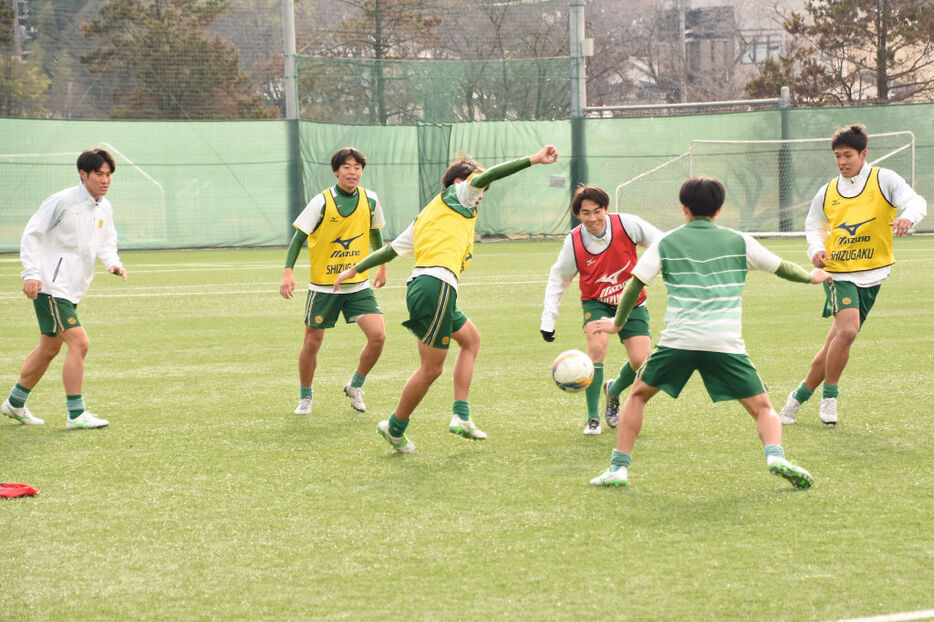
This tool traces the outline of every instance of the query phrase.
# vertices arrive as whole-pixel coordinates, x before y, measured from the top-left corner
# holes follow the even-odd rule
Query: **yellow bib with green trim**
[[[343,271],[352,267],[368,254],[371,219],[369,205],[365,190],[358,186],[358,202],[353,212],[347,217],[342,216],[338,210],[330,188],[323,192],[325,205],[321,223],[309,237],[308,242],[310,265],[310,282],[316,285],[333,285],[336,278]],[[362,272],[342,283],[349,284],[359,283],[368,279],[368,272]]]
[[[415,267],[444,267],[459,277],[472,260],[477,213],[475,208],[469,209],[456,205],[463,213],[443,201],[443,193],[436,196],[418,215],[414,225]]]
[[[878,180],[879,167],[873,167],[863,191],[854,198],[845,198],[836,190],[839,179],[829,182],[824,200],[824,211],[831,228],[824,247],[828,255],[826,270],[830,272],[851,272],[868,270],[891,265],[894,261],[890,223],[894,220],[896,209],[883,197]]]

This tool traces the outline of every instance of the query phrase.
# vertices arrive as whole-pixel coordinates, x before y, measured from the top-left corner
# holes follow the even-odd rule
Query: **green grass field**
[[[0,481],[26,482],[42,490],[38,497],[0,501],[1,620],[347,619],[352,620],[834,620],[934,609],[934,424],[934,324],[931,309],[934,236],[896,241],[899,260],[855,346],[841,385],[841,423],[829,429],[817,421],[817,399],[803,407],[799,424],[785,429],[785,451],[815,476],[815,487],[803,492],[768,474],[753,422],[737,403],[712,404],[695,376],[677,402],[661,394],[649,404],[626,489],[594,489],[587,482],[607,466],[616,431],[584,437],[584,396],[560,393],[550,381],[550,362],[559,351],[583,345],[576,284],[565,295],[555,343],[542,342],[538,330],[546,274],[560,247],[557,241],[477,245],[475,261],[463,277],[459,303],[484,336],[470,400],[475,421],[491,436],[486,442],[469,442],[449,434],[452,359],[414,416],[409,431],[419,450],[399,456],[375,433],[417,362],[415,341],[405,330],[404,282],[412,263],[402,258],[388,265],[390,285],[378,293],[389,333],[382,359],[365,384],[367,413],[353,412],[342,392],[364,341],[358,328],[342,324],[327,333],[316,378],[313,415],[294,416],[304,296],[286,302],[277,294],[284,249],[124,253],[128,284],[100,271],[79,312],[91,339],[84,390],[88,409],[112,421],[104,431],[66,431],[60,355],[28,403],[47,425],[27,427],[0,416]],[[778,407],[802,378],[830,323],[819,318],[822,289],[752,272],[744,298],[746,344]],[[38,339],[34,313],[21,291],[18,257],[0,255],[0,392],[13,386],[22,360]],[[653,336],[661,329],[665,292],[660,282],[649,288]],[[804,264],[803,239],[766,242],[783,257]],[[607,359],[612,374],[625,359],[618,344]]]

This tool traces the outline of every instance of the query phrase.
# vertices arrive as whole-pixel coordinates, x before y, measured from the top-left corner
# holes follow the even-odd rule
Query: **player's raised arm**
[[[551,164],[558,160],[558,151],[553,145],[546,145],[537,153],[529,156],[501,163],[494,166],[471,179],[469,184],[476,188],[485,188],[494,182],[536,164]]]
[[[540,151],[529,158],[532,164],[551,164],[558,160],[558,150],[552,145],[545,145]]]

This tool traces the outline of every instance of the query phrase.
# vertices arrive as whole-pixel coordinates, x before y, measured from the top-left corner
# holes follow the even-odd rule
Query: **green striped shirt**
[[[646,250],[632,274],[648,285],[660,272],[668,292],[668,306],[659,345],[672,348],[745,354],[745,345],[742,338],[742,294],[747,272],[752,268],[775,273],[782,261],[751,236],[716,225],[708,219],[695,219],[668,233]]]

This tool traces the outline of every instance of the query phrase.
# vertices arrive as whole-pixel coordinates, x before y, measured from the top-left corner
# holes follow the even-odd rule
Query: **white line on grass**
[[[233,289],[215,290],[204,284],[163,287],[146,287],[146,292],[135,291],[131,292],[124,292],[117,289],[108,289],[92,291],[92,295],[96,298],[122,298],[145,297],[183,296],[208,295],[216,296],[221,295],[234,295],[255,294],[267,296],[279,296],[278,288],[272,288],[266,283],[262,283],[260,289]],[[461,283],[459,287],[475,287],[529,285],[540,285],[545,283],[544,278],[539,280],[487,282],[477,283]],[[0,300],[20,299],[23,293],[0,293]],[[405,289],[405,285],[386,285],[381,290]],[[306,290],[297,290],[296,296],[302,295]],[[199,288],[199,292],[189,291],[193,288]],[[246,286],[253,285],[247,283],[237,285]]]
[[[888,614],[870,617],[854,618],[837,621],[840,622],[897,622],[913,620],[922,620],[934,618],[934,609],[929,610]]]
[[[179,272],[198,272],[244,270],[274,270],[283,268],[278,264],[269,264],[265,265],[253,264],[244,264],[240,265],[232,264],[207,264],[203,266],[199,264],[178,264],[173,267],[169,267],[156,269],[151,269],[131,264],[127,267],[135,273],[144,273],[148,274],[152,273]]]

